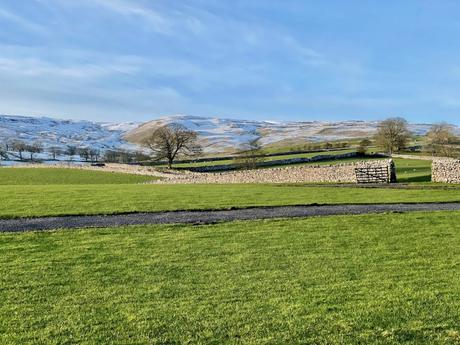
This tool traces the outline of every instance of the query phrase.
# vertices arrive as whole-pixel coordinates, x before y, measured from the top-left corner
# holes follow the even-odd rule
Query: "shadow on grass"
[[[431,182],[431,175],[423,175],[421,176],[403,177],[401,178],[397,177],[397,182],[400,183],[419,182]]]

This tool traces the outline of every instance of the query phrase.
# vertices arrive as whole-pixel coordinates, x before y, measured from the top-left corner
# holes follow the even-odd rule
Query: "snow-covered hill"
[[[22,116],[0,115],[0,144],[15,139],[19,139],[27,143],[40,142],[45,148],[54,146],[65,148],[69,145],[80,147],[87,147],[103,151],[111,149],[117,149],[136,150],[140,149],[139,143],[151,133],[153,129],[164,124],[177,123],[198,132],[206,152],[227,152],[236,150],[240,145],[258,137],[263,145],[278,143],[283,144],[288,144],[367,137],[375,133],[378,123],[370,121],[340,121],[336,122],[314,121],[292,122],[294,121],[279,122],[223,119],[219,118],[179,115],[162,118],[144,123],[131,122],[115,123],[99,123],[88,121],[63,120],[47,117],[28,117]],[[426,124],[412,124],[409,129],[418,134],[425,134],[431,125]]]
[[[158,126],[174,123],[180,124],[199,133],[202,143],[208,152],[214,152],[231,151],[247,141],[259,138],[262,145],[278,143],[285,144],[339,140],[372,136],[376,132],[378,121],[340,121],[336,122],[316,121],[307,121],[297,122],[289,121],[283,122],[239,120],[192,116],[176,115],[147,122],[126,133],[124,138],[131,142],[140,142],[148,136]],[[430,129],[430,124],[410,124],[410,130],[417,134],[424,134]]]
[[[58,147],[64,149],[69,145],[79,147],[86,147],[103,151],[110,149],[126,149],[131,150],[136,148],[136,146],[125,141],[122,137],[126,132],[135,128],[140,124],[132,123],[98,123],[87,121],[82,121],[64,120],[45,117],[32,117],[20,116],[0,115],[0,143],[16,140],[20,140],[28,144],[38,142],[45,148],[54,147]]]

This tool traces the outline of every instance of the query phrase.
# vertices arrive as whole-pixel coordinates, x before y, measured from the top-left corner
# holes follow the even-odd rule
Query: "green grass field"
[[[118,184],[141,183],[151,181],[157,179],[156,177],[119,173],[73,169],[61,168],[0,168],[0,185],[49,185],[88,184]]]
[[[265,156],[264,161],[268,161],[281,160],[296,158],[309,158],[322,155],[335,155],[348,153],[357,151],[354,149],[349,149],[345,150],[330,151],[320,152],[307,153],[295,154],[288,154],[266,157]],[[174,164],[173,167],[180,168],[186,168],[199,167],[221,165],[226,165],[233,164],[236,162],[230,159],[228,160],[214,161],[206,162],[186,163],[182,163]]]
[[[458,229],[460,213],[441,212],[312,218],[308,219],[237,222],[205,226],[151,226],[0,235],[0,344],[199,344],[295,344],[452,344],[460,342],[460,233]]]
[[[460,189],[443,190],[439,189],[421,189],[405,190],[385,189],[339,188],[323,186],[247,184],[241,185],[148,185],[138,183],[149,181],[153,177],[69,169],[11,169],[0,169],[0,194],[6,196],[0,199],[0,218],[88,214],[104,214],[174,210],[207,209],[224,209],[257,206],[268,206],[321,204],[369,203],[460,201]],[[409,160],[396,160],[398,178],[400,182],[415,180],[429,179],[429,161]]]
[[[374,189],[364,188],[291,185],[266,185],[260,184],[228,185],[68,185],[18,186],[0,186],[0,194],[8,196],[0,199],[0,218],[63,215],[88,214],[103,214],[175,210],[214,209],[224,209],[257,206],[268,206],[322,204],[373,203],[417,202],[435,202],[460,201],[460,189],[445,190],[441,189]]]
[[[398,176],[398,182],[431,182],[431,161],[426,160],[408,159],[395,158],[394,160],[396,168],[397,178]]]

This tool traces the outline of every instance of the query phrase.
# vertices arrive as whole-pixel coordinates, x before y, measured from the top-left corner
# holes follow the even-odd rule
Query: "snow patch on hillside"
[[[28,117],[22,116],[0,115],[0,142],[16,140],[21,140],[27,143],[40,142],[45,148],[50,147],[59,147],[64,149],[70,145],[80,147],[86,147],[103,151],[111,149],[135,149],[136,145],[131,144],[125,141],[122,137],[125,132],[135,128],[139,125],[133,123],[111,124],[104,124],[87,121],[61,120],[48,117]]]
[[[165,117],[145,123],[131,122],[109,123],[101,123],[86,121],[65,120],[48,117],[36,117],[0,115],[0,143],[17,139],[23,140],[28,143],[40,142],[45,148],[55,146],[65,149],[69,145],[97,149],[102,152],[115,149],[136,150],[142,149],[139,145],[141,140],[151,134],[154,129],[162,125],[177,123],[197,132],[206,153],[229,151],[235,151],[246,142],[257,139],[264,145],[280,142],[298,143],[341,140],[372,136],[377,131],[378,121],[338,121],[334,122],[320,121],[261,121],[226,119],[222,118],[180,115]],[[417,134],[425,134],[430,128],[430,124],[410,124],[408,129]],[[455,132],[460,133],[458,126]]]
[[[339,121],[335,122],[319,121],[303,121],[299,122],[289,121],[260,121],[227,119],[180,115],[175,115],[150,121],[127,133],[125,138],[135,142],[137,138],[145,137],[146,133],[150,133],[153,129],[163,125],[175,123],[197,132],[207,152],[218,152],[237,149],[250,140],[259,139],[262,145],[267,145],[279,142],[311,142],[344,140],[371,136],[375,134],[378,125],[378,121]],[[410,124],[409,129],[417,134],[424,134],[430,129],[430,124]]]

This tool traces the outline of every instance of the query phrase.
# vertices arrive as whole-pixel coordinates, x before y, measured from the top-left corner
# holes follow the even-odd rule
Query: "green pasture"
[[[118,184],[141,183],[151,181],[157,179],[156,177],[130,174],[105,172],[101,171],[85,170],[66,168],[0,168],[0,185],[43,185],[90,184]]]
[[[290,159],[297,158],[311,158],[316,156],[329,155],[336,155],[348,153],[357,151],[354,149],[347,149],[345,150],[328,151],[320,152],[315,152],[296,154],[288,154],[272,156],[263,158],[264,161],[269,161]],[[228,165],[233,164],[236,162],[230,158],[226,160],[215,161],[188,163],[181,163],[173,164],[173,167],[180,168],[186,168],[199,167],[221,165]]]
[[[426,189],[422,187],[415,189],[360,188],[348,187],[290,185],[238,184],[220,185],[216,184],[198,185],[106,184],[108,185],[32,185],[0,186],[0,207],[0,218],[63,215],[92,214],[105,214],[175,210],[223,209],[265,206],[328,204],[372,203],[421,202],[435,202],[460,201],[460,189]]]
[[[460,251],[459,212],[423,213],[324,217],[304,219],[236,222],[204,226],[143,226],[85,230],[67,230],[40,233],[0,234],[0,344],[30,344],[300,344],[458,344],[460,339]]]
[[[364,203],[428,202],[460,201],[460,189],[443,190],[441,185],[436,189],[426,189],[422,186],[416,189],[370,189],[364,188],[304,185],[300,184],[284,185],[251,184],[205,185],[158,185],[145,183],[154,179],[154,177],[84,170],[49,168],[1,168],[0,174],[0,218],[90,214],[105,214],[175,210],[218,209],[240,208],[257,206]],[[398,182],[411,182],[430,181],[430,161],[396,159]],[[351,160],[333,161],[337,163],[350,162]]]

